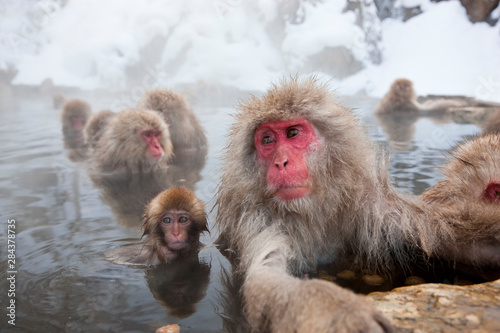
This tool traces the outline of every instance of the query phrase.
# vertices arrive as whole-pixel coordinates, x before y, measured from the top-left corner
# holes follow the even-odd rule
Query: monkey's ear
[[[149,220],[146,214],[143,214],[142,219],[142,225],[143,233],[141,237],[143,237],[151,233],[151,224],[153,223],[148,223]]]
[[[487,186],[484,193],[484,198],[485,196],[486,200],[492,203],[499,203],[500,205],[500,181],[491,181]]]

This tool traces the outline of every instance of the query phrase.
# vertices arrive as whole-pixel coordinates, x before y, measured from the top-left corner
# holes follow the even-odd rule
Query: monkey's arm
[[[247,260],[248,267],[243,285],[243,291],[248,319],[253,331],[294,332],[393,332],[392,326],[383,316],[376,311],[364,297],[357,295],[330,282],[315,279],[307,280],[296,278],[288,273],[287,266],[293,254],[289,246],[289,240],[283,235],[265,230],[255,238],[249,246],[245,249],[242,258]]]

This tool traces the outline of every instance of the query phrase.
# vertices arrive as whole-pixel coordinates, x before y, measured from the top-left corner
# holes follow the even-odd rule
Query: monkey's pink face
[[[160,226],[163,233],[165,242],[170,250],[181,250],[187,248],[189,245],[189,231],[192,226],[192,220],[191,216],[187,213],[182,211],[177,212],[175,211],[170,211],[164,216]]]
[[[146,142],[147,146],[146,150],[148,157],[152,160],[157,161],[163,156],[164,152],[162,147],[160,143],[161,141],[162,132],[155,130],[148,130],[141,132],[142,139]]]
[[[85,124],[85,117],[83,116],[72,116],[71,119],[73,126],[74,130],[81,131],[83,128]]]
[[[496,203],[500,203],[500,182],[498,181],[491,181],[488,185],[485,192],[485,197],[489,202]]]
[[[254,140],[256,148],[258,161],[266,168],[266,180],[268,189],[273,193],[276,198],[286,201],[288,201],[306,196],[311,191],[311,185],[307,163],[307,159],[310,152],[321,147],[321,141],[317,135],[315,129],[306,119],[299,118],[288,121],[279,121],[263,123],[257,129],[254,136]]]

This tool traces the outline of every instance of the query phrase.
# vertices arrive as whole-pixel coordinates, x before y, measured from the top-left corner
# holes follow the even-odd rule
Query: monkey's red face
[[[71,118],[73,125],[74,130],[81,131],[83,128],[85,124],[85,117],[81,116],[73,116]]]
[[[489,202],[496,203],[500,203],[500,182],[495,181],[491,181],[488,185],[485,192],[485,197]]]
[[[175,211],[170,211],[164,216],[160,226],[163,233],[165,242],[170,250],[183,250],[189,246],[189,231],[191,227],[192,223],[192,219],[190,215],[186,212],[182,211],[177,212]]]
[[[279,199],[288,201],[306,196],[311,189],[307,164],[307,159],[310,152],[317,149],[321,146],[321,141],[312,125],[305,119],[299,118],[291,121],[279,121],[263,123],[256,130],[254,137],[258,160],[266,169],[266,179],[268,189]]]
[[[164,153],[163,149],[160,143],[162,134],[161,131],[151,130],[148,130],[141,132],[142,139],[146,142],[147,146],[147,153],[149,158],[156,161],[162,157]]]

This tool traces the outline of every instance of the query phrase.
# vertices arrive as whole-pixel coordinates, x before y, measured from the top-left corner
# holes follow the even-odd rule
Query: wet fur
[[[444,217],[422,205],[420,198],[398,192],[390,183],[385,158],[379,159],[372,144],[367,138],[356,117],[338,102],[327,86],[319,83],[314,78],[304,79],[292,78],[272,87],[261,99],[254,96],[240,104],[230,134],[230,142],[226,150],[222,177],[216,203],[217,215],[216,224],[221,232],[218,244],[235,259],[236,271],[244,275],[243,292],[247,315],[253,331],[269,330],[274,332],[315,331],[349,332],[354,331],[392,331],[391,325],[362,298],[335,285],[315,280],[303,280],[293,277],[314,269],[317,263],[330,262],[347,254],[354,254],[360,263],[375,270],[389,270],[395,267],[403,267],[419,259],[435,256],[450,259],[458,258],[445,244],[456,244],[460,239],[460,232]],[[305,117],[315,127],[324,144],[323,148],[310,153],[309,167],[314,189],[308,197],[288,203],[277,202],[266,190],[265,171],[257,165],[253,134],[261,123]]]
[[[164,214],[170,211],[183,211],[188,212],[191,216],[193,223],[189,232],[189,241],[190,247],[181,251],[177,251],[181,257],[187,257],[189,254],[199,250],[200,246],[199,237],[202,232],[208,231],[206,213],[205,215],[204,204],[195,196],[193,192],[184,187],[174,187],[158,194],[146,207],[143,219],[143,229],[144,227],[143,237],[146,237],[143,244],[150,249],[150,254],[148,260],[148,264],[152,264],[169,261],[165,257],[162,249],[166,247],[163,232],[160,227]]]
[[[171,132],[171,138],[176,156],[180,150],[199,149],[207,146],[207,140],[203,128],[184,97],[180,93],[167,89],[156,89],[147,92],[139,104],[138,108],[148,109],[157,111],[161,113],[168,125]]]
[[[154,111],[148,110],[130,109],[120,112],[111,118],[95,148],[92,158],[93,171],[108,172],[128,172],[132,173],[149,172],[158,167],[166,167],[166,162],[170,157],[172,153],[172,144],[170,140],[170,134],[167,126],[161,117]],[[164,154],[159,161],[152,161],[146,157],[146,149],[147,145],[141,137],[140,133],[145,130],[153,130],[162,132],[161,141],[160,143],[164,150]]]
[[[109,110],[102,110],[92,116],[86,125],[84,130],[86,141],[91,147],[95,147],[102,136],[105,128],[108,124],[111,118],[116,114]]]

